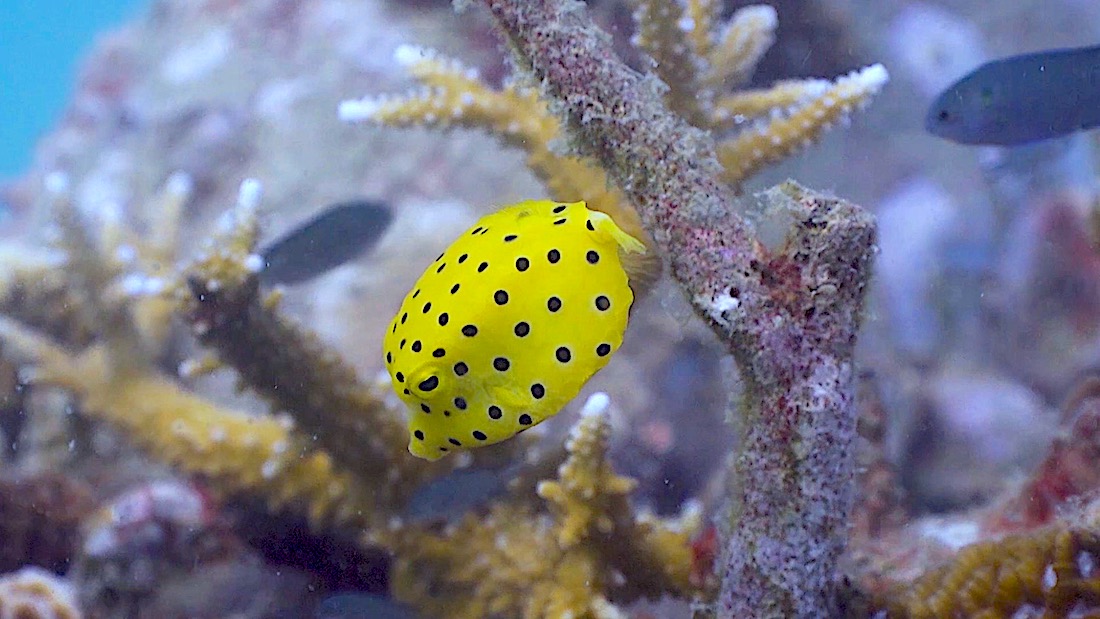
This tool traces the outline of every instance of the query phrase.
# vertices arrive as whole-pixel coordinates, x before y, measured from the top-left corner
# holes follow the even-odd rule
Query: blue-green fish
[[[1009,57],[984,64],[949,87],[937,97],[929,109],[925,121],[926,130],[934,135],[960,143],[1011,146],[1062,136],[1081,130],[1100,126],[1100,45],[1086,48],[1052,50]]]
[[[329,597],[319,603],[314,612],[314,619],[417,619],[420,617],[412,609],[387,597],[365,593],[341,593]]]
[[[368,200],[358,200],[335,204],[267,246],[260,254],[265,264],[259,278],[264,285],[295,284],[307,281],[357,257],[373,246],[387,229],[393,217],[390,208],[384,204]]]

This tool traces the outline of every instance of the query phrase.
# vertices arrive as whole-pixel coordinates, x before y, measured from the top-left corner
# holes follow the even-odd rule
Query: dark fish
[[[934,135],[964,144],[1017,145],[1061,136],[1100,125],[1100,46],[1047,51],[1009,57],[984,64],[942,92],[930,107],[925,120],[926,129]]]
[[[408,607],[389,598],[373,594],[361,593],[343,593],[330,596],[319,603],[314,612],[314,619],[419,619],[419,615]]]
[[[335,204],[269,245],[261,254],[264,261],[264,267],[260,274],[261,283],[267,285],[300,283],[316,277],[357,257],[374,245],[386,230],[393,216],[389,207],[379,202],[361,200]]]
[[[402,514],[407,519],[416,522],[456,520],[468,512],[482,506],[507,493],[509,481],[515,477],[518,469],[513,466],[502,470],[459,470],[427,483],[418,488],[407,504]]]

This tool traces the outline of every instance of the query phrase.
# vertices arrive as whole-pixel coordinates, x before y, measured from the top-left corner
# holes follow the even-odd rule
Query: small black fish
[[[360,200],[335,204],[266,247],[261,254],[265,265],[260,274],[261,283],[267,285],[300,283],[316,277],[357,257],[375,244],[385,231],[392,219],[391,209],[382,203],[366,200]]]
[[[1100,45],[1086,48],[1052,50],[1009,57],[984,64],[949,87],[937,97],[929,109],[925,121],[926,130],[934,135],[960,143],[1011,146],[1057,137],[1100,125]]]
[[[314,612],[315,619],[418,619],[418,615],[408,607],[389,598],[377,595],[364,593],[343,593],[330,596],[319,603]]]
[[[515,477],[519,467],[512,466],[502,470],[473,469],[455,471],[438,479],[426,483],[413,494],[402,513],[403,517],[414,522],[443,521],[457,520],[470,511],[478,508],[507,493],[509,481]]]

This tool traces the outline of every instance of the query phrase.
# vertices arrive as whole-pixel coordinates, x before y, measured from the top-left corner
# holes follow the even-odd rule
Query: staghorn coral
[[[665,108],[663,87],[651,76],[640,76],[615,58],[608,40],[577,4],[558,0],[482,0],[511,46],[517,65],[530,72],[555,111],[578,154],[593,158],[628,199],[700,316],[707,321],[738,362],[745,389],[740,416],[745,432],[733,466],[739,486],[731,488],[733,508],[726,526],[718,610],[722,616],[819,616],[835,606],[839,557],[846,544],[849,515],[854,499],[856,421],[854,408],[852,352],[874,249],[875,227],[872,218],[858,207],[789,184],[766,195],[772,213],[792,225],[786,239],[775,249],[763,246],[725,182],[730,180],[711,137]],[[885,70],[877,66],[851,78],[851,86],[869,95],[886,81]],[[341,106],[345,119],[371,118],[377,107],[373,99]],[[837,102],[826,96],[821,105]]]
[[[299,434],[312,437],[312,441],[297,440],[298,448],[309,450],[308,444],[314,441],[325,449],[339,467],[354,476],[377,507],[388,512],[401,503],[420,482],[446,468],[419,466],[406,457],[406,436],[402,414],[384,404],[376,388],[360,383],[353,369],[310,332],[294,324],[278,310],[276,293],[264,299],[260,292],[257,274],[261,259],[255,253],[258,230],[256,196],[244,196],[202,255],[185,269],[186,289],[179,294],[182,313],[200,342],[216,352],[220,360],[238,372],[241,382],[267,400],[275,411],[292,411]],[[246,185],[242,194],[259,190]]]
[[[111,287],[118,275],[110,261],[103,259],[95,228],[80,216],[64,192],[55,196],[64,246],[83,251],[68,271],[70,292],[98,303],[87,314],[106,327],[104,335],[76,353],[12,319],[0,318],[0,335],[7,349],[33,358],[32,382],[59,386],[71,392],[89,417],[110,423],[145,450],[182,471],[203,478],[220,496],[262,498],[271,512],[304,513],[318,530],[353,530],[364,547],[379,546],[394,553],[399,575],[396,593],[412,604],[504,608],[530,616],[557,616],[546,608],[583,608],[597,616],[613,616],[620,611],[610,602],[667,593],[691,597],[689,525],[636,516],[626,496],[634,482],[614,475],[606,459],[608,427],[602,413],[585,420],[571,444],[575,454],[557,482],[542,485],[554,515],[545,514],[534,491],[537,472],[565,457],[553,448],[531,458],[517,471],[509,499],[491,508],[494,517],[485,522],[473,517],[441,533],[433,524],[407,523],[398,514],[407,494],[445,468],[426,466],[405,453],[404,439],[380,445],[370,433],[397,419],[395,410],[373,399],[374,387],[359,385],[353,373],[314,337],[279,315],[276,303],[261,298],[255,279],[257,185],[245,182],[236,208],[228,214],[213,241],[169,286],[193,332],[239,372],[242,384],[263,394],[274,407],[302,417],[248,415],[213,404],[151,367],[142,347],[148,342],[125,317],[133,308],[124,295],[95,295],[94,290]],[[470,564],[469,552],[527,555],[532,577],[546,578],[525,612],[517,603],[529,601],[529,590],[495,567],[476,589],[461,574]],[[498,549],[498,540],[514,535],[514,545]],[[422,590],[449,592],[429,601]],[[530,443],[516,439],[508,450],[526,448]],[[516,451],[503,451],[492,457],[516,458]],[[531,540],[531,523],[538,523],[538,539]],[[344,447],[341,461],[328,446]],[[350,412],[362,413],[357,419],[337,418]],[[588,506],[583,497],[595,493],[595,502]]]
[[[727,90],[744,85],[773,41],[778,18],[774,9],[763,4],[740,8],[725,24],[720,21],[721,2],[706,0],[691,0],[685,4],[660,0],[633,0],[637,30],[633,42],[652,57],[651,68],[662,81],[664,103],[692,125],[722,136],[716,147],[724,182],[737,186],[767,165],[774,164],[808,146],[876,94],[888,78],[880,64],[831,81],[819,79],[781,81],[768,89]],[[643,234],[636,216],[617,189],[608,187],[605,171],[561,152],[555,143],[561,135],[561,124],[525,79],[517,79],[496,91],[479,79],[477,72],[429,49],[405,45],[398,48],[393,56],[424,88],[403,96],[370,97],[341,103],[340,116],[349,121],[367,121],[387,126],[464,127],[484,130],[526,153],[528,166],[545,184],[556,200],[585,199],[595,209],[609,213],[633,235]]]
[[[747,609],[806,616],[830,606],[836,557],[844,542],[843,524],[850,506],[854,422],[850,410],[850,353],[873,241],[873,224],[858,208],[788,185],[768,198],[794,223],[793,232],[778,248],[763,247],[725,186],[714,146],[702,132],[665,111],[658,81],[631,72],[611,58],[604,40],[572,5],[488,2],[521,58],[519,64],[532,70],[565,120],[537,112],[562,128],[532,140],[531,166],[551,171],[558,180],[592,192],[624,226],[647,230],[700,311],[741,362],[748,386],[745,417],[753,428],[737,466],[746,483],[737,491],[736,533],[723,560],[726,613]],[[580,439],[575,461],[559,481],[542,485],[552,512],[548,515],[522,495],[494,506],[488,523],[469,518],[442,531],[403,527],[399,519],[381,541],[394,550],[405,581],[397,593],[410,601],[500,612],[552,613],[563,607],[602,617],[620,613],[611,603],[668,592],[689,597],[691,557],[686,537],[659,521],[635,517],[624,495],[629,485],[605,465],[583,461]],[[133,334],[129,291],[150,292],[143,277],[134,288],[114,289],[118,272],[103,261],[72,265],[70,287],[111,292],[102,306],[91,305],[94,330],[106,334],[78,356],[8,320],[0,324],[5,341],[37,359],[36,378],[71,388],[97,418],[106,419],[179,468],[207,476],[224,492],[265,496],[274,510],[292,506],[314,514],[316,525],[375,525],[385,514],[360,477],[377,471],[347,471],[325,444],[299,452],[309,431],[270,417],[249,417],[210,403],[150,369],[142,338]],[[219,278],[193,277],[183,297],[200,335],[247,318],[251,329],[271,330],[260,338],[228,332],[238,342],[302,342],[293,328],[254,313],[269,310],[244,278],[228,280],[232,303],[205,303],[226,289]],[[240,372],[247,383],[272,397],[275,386],[297,377],[259,375],[300,366],[253,364]],[[566,132],[580,152],[595,156],[604,170],[556,152],[555,139]],[[883,83],[884,71],[871,70],[852,81],[869,94]],[[78,237],[66,243],[87,256],[102,255],[102,247]],[[590,511],[577,498],[598,488],[603,509]],[[369,102],[343,106],[345,118],[372,110]],[[232,250],[247,272],[251,256],[244,247]],[[709,6],[698,2],[697,22],[707,23]],[[805,568],[800,583],[783,578],[796,567]],[[179,295],[182,279],[165,287]],[[605,438],[587,443],[597,452]],[[323,359],[306,351],[299,359]],[[607,190],[606,178],[620,188]]]
[[[26,567],[17,572],[6,574],[0,578],[0,619],[79,619],[84,616],[77,604],[71,584],[49,572],[36,567]]]
[[[57,218],[68,267],[70,293],[84,298],[84,310],[100,326],[101,338],[76,354],[10,318],[0,319],[0,335],[13,349],[35,359],[34,382],[60,386],[75,394],[87,415],[123,430],[136,444],[176,467],[208,479],[214,488],[224,494],[255,493],[264,498],[272,510],[295,509],[308,515],[317,526],[348,524],[362,526],[367,518],[381,516],[371,509],[376,501],[354,483],[354,477],[335,469],[330,455],[318,449],[304,455],[294,448],[293,422],[286,418],[257,417],[226,409],[184,390],[181,385],[152,367],[149,347],[153,344],[129,317],[137,310],[125,286],[119,286],[120,271],[104,254],[100,229],[93,228],[66,196],[64,183],[54,182]]]
[[[550,618],[555,617],[598,618],[623,617],[613,603],[668,594],[689,597],[693,591],[689,576],[691,561],[688,539],[699,523],[692,512],[679,525],[635,516],[627,498],[635,483],[614,473],[607,458],[609,431],[607,416],[609,400],[602,392],[589,398],[567,444],[569,456],[558,471],[557,479],[540,482],[537,492],[548,502],[549,514],[523,502],[496,504],[485,517],[471,515],[440,533],[410,525],[395,540],[394,592],[429,616],[464,618],[499,617]]]

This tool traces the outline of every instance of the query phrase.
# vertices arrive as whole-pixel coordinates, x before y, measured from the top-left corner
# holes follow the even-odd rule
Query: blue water
[[[122,23],[139,12],[148,0],[0,0],[0,179],[12,177],[21,173],[30,163],[35,143],[56,121],[70,95],[81,60],[91,47],[98,33]]]

